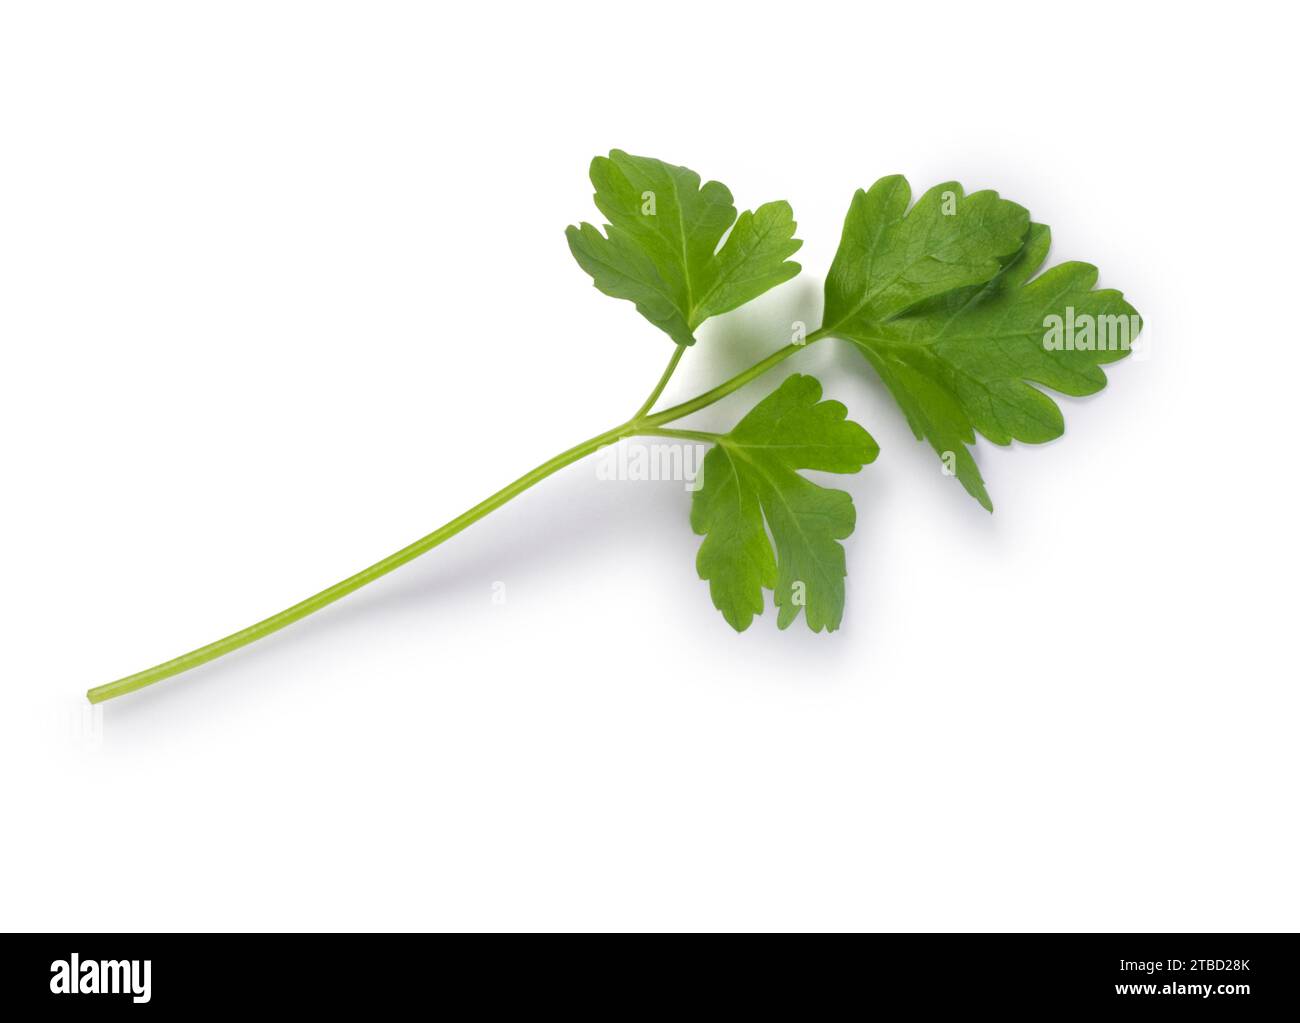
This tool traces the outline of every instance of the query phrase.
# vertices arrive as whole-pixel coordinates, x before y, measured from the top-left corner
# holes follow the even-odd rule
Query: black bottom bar
[[[713,1008],[732,1011],[748,1003],[807,1015],[847,1005],[867,1009],[905,1006],[917,1011],[985,1009],[1040,1013],[1084,1011],[1126,1016],[1157,1015],[1295,1018],[1300,988],[1296,935],[916,935],[850,936],[838,952],[810,954],[753,945],[753,938],[730,937],[733,947],[720,955],[695,947],[646,953],[605,936],[596,955],[556,935],[507,955],[478,938],[423,935],[10,935],[0,971],[0,1006],[38,1012],[145,1015],[193,1009],[216,1011],[261,1007],[344,1011],[470,1005],[488,1010],[510,1007],[594,1010],[617,1015],[630,1010],[678,1013]]]

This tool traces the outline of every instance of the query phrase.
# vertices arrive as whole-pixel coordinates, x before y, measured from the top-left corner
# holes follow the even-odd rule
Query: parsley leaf
[[[921,301],[959,287],[987,282],[1021,247],[1030,226],[1028,211],[988,190],[964,196],[960,185],[954,182],[937,185],[924,194],[909,211],[910,187],[902,176],[888,176],[877,181],[869,191],[857,190],[846,217],[841,242],[825,282],[824,329],[833,332],[879,321],[899,313]]]
[[[787,259],[803,244],[793,237],[796,226],[790,205],[780,200],[737,215],[730,190],[716,180],[702,184],[699,175],[688,169],[613,149],[608,157],[595,157],[589,169],[597,207],[608,220],[603,233],[588,222],[566,230],[573,257],[603,293],[634,302],[639,312],[681,346],[694,343],[694,332],[707,318],[731,310],[798,274],[801,266]],[[730,227],[732,231],[719,251],[718,245]]]
[[[846,419],[846,408],[837,401],[821,401],[821,384],[812,376],[794,375],[758,404],[706,454],[702,467],[702,484],[693,497],[691,527],[705,537],[697,557],[698,574],[709,583],[714,604],[736,631],[744,631],[764,608],[763,589],[773,589],[780,629],[790,625],[803,607],[806,622],[813,631],[834,631],[840,624],[844,603],[845,556],[841,543],[855,528],[855,511],[849,494],[814,484],[799,473],[800,468],[852,474],[876,458],[878,445],[860,425]]]
[[[985,191],[960,201],[944,226],[932,197],[941,192],[960,192],[958,185],[941,185],[927,193],[904,219],[899,211],[907,193],[906,183],[893,177],[856,196],[826,289],[826,333],[846,338],[866,357],[901,406],[917,439],[927,439],[970,494],[991,512],[993,506],[970,450],[977,432],[996,444],[1044,442],[1061,436],[1065,426],[1059,406],[1034,383],[1073,396],[1095,393],[1107,382],[1099,365],[1123,358],[1141,325],[1136,313],[1117,290],[1094,291],[1097,268],[1078,262],[1062,264],[1034,278],[1050,248],[1050,231],[1043,225],[1029,224],[1023,244],[1007,258],[1024,210]],[[1064,323],[1088,325],[1087,344],[1052,346],[1049,326],[1056,316]],[[921,216],[927,229],[906,234],[904,225]]]

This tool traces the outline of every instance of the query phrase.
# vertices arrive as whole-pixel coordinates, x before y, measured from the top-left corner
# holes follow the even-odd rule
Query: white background
[[[0,427],[3,438],[0,924],[9,929],[466,928],[1295,929],[1300,923],[1295,595],[1296,180],[1293,34],[1267,6],[958,4],[943,10],[862,4],[444,5],[7,3],[0,7]],[[267,642],[103,708],[101,735],[76,736],[85,691],[271,614],[418,537],[558,450],[624,419],[645,395],[672,349],[630,306],[599,295],[569,257],[562,228],[595,214],[586,164],[611,146],[683,163],[730,185],[741,208],[787,197],[799,219],[804,275],[742,311],[706,325],[665,399],[688,398],[780,345],[793,318],[817,323],[821,286],[852,191],[888,173],[1000,190],[1054,228],[1053,261],[1087,259],[1147,317],[1151,358],[1117,364],[1104,393],[1063,404],[1068,434],[1052,445],[976,451],[998,511],[990,518],[939,467],[863,364],[830,341],[696,422],[724,429],[786,372],[815,372],[883,446],[877,464],[843,481],[859,508],[842,632],[777,631],[771,610],[742,636],[725,626],[697,576],[682,484],[598,481],[593,461],[570,467],[422,560]]]

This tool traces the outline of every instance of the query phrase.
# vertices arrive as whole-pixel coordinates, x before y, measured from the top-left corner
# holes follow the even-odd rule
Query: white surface
[[[0,11],[0,410],[4,442],[0,921],[8,929],[479,928],[1288,929],[1299,927],[1295,644],[1295,182],[1292,36],[1269,5],[1234,4],[1216,17],[1157,6],[956,5],[945,15],[844,4],[543,6],[7,4]],[[833,636],[776,630],[772,610],[738,637],[709,605],[681,484],[597,481],[593,462],[571,467],[425,559],[268,642],[104,708],[101,744],[69,738],[85,690],[246,625],[404,545],[563,447],[622,420],[649,390],[671,347],[629,307],[597,293],[568,256],[562,228],[595,215],[585,174],[590,156],[615,146],[684,163],[731,185],[741,208],[788,197],[801,224],[803,277],[705,330],[666,398],[684,399],[777,345],[792,318],[812,322],[851,191],[886,173],[1000,189],[1054,229],[1052,260],[1088,259],[1146,315],[1152,358],[1119,364],[1096,399],[1066,400],[1067,437],[1043,448],[977,449],[998,513],[990,518],[938,469],[866,369],[824,344],[700,423],[725,426],[787,371],[815,371],[883,446],[878,464],[845,483],[858,505],[845,628]]]

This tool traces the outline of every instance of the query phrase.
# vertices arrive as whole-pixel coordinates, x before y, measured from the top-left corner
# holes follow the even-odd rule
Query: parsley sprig
[[[778,200],[738,214],[729,188],[685,168],[615,150],[590,165],[595,203],[607,223],[567,228],[572,255],[602,293],[629,301],[675,345],[666,368],[644,402],[626,421],[561,452],[435,530],[356,574],[256,624],[144,671],[89,690],[88,699],[100,703],[202,665],[297,622],[428,552],[557,471],[627,437],[650,436],[710,444],[690,512],[690,525],[702,538],[696,566],[724,620],[741,632],[762,612],[770,590],[781,629],[802,616],[813,632],[838,629],[844,610],[846,562],[843,544],[856,526],[851,496],[807,479],[804,470],[854,474],[876,458],[878,445],[810,375],[791,375],[723,435],[670,426],[738,390],[823,339],[839,337],[861,353],[893,395],[917,438],[927,440],[967,491],[990,512],[993,507],[971,452],[977,433],[996,444],[1051,441],[1065,430],[1061,410],[1040,386],[1069,395],[1093,394],[1107,383],[1101,366],[1127,355],[1141,325],[1136,312],[1116,290],[1095,290],[1097,270],[1075,261],[1042,272],[1051,236],[1025,209],[987,190],[966,195],[957,182],[936,185],[912,204],[909,184],[900,176],[885,177],[853,197],[827,278],[822,326],[694,398],[655,412],[663,392],[704,321],[739,307],[801,272],[790,258],[800,247],[791,205]],[[1081,338],[1062,335],[1082,323]]]

